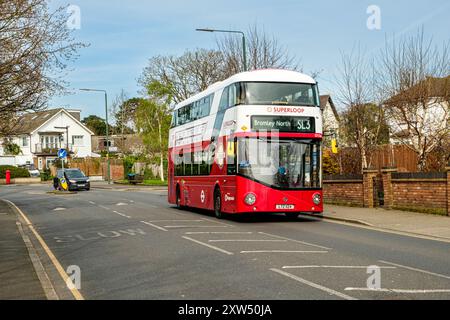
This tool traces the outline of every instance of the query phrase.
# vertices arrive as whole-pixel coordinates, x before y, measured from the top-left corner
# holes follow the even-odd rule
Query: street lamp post
[[[242,35],[243,49],[243,57],[244,71],[248,71],[247,65],[247,61],[246,42],[245,33],[241,31],[229,30],[223,30],[204,28],[198,28],[200,29],[196,29],[196,31],[203,32],[212,32],[231,33],[235,33],[240,34]]]
[[[105,96],[105,108],[106,120],[105,118],[106,124],[106,137],[107,157],[107,176],[108,184],[111,184],[110,169],[110,150],[109,133],[108,112],[108,103],[107,92],[106,90],[88,89],[80,89],[80,91],[95,92],[103,92]]]

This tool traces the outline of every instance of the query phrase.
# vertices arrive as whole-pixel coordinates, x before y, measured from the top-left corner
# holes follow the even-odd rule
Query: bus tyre
[[[181,202],[181,194],[179,186],[177,186],[176,191],[176,205],[178,209],[182,209]]]
[[[216,218],[221,219],[225,218],[224,217],[224,215],[222,212],[222,207],[221,194],[220,189],[216,188],[214,194],[214,211]]]
[[[296,219],[298,218],[300,214],[298,213],[292,212],[288,212],[290,213],[286,213],[286,216],[290,219]]]

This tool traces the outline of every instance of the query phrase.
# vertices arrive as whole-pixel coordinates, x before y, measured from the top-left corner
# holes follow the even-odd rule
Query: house
[[[336,138],[339,138],[340,120],[336,107],[330,95],[321,95],[320,98],[320,106],[323,114],[325,142],[327,144],[329,144],[329,137],[336,133]]]
[[[130,154],[137,155],[142,154],[145,150],[142,138],[137,134],[127,134],[123,135],[113,135],[109,136],[109,143],[110,147],[109,149],[110,153],[126,154]],[[105,136],[92,136],[92,142],[93,152],[99,153],[107,151],[107,144]]]
[[[449,133],[450,129],[450,76],[442,78],[436,78],[430,77],[388,99],[384,104],[388,115],[388,123],[391,129],[390,140],[391,144],[401,144],[414,145],[418,146],[418,139],[424,140],[430,146],[441,136]]]
[[[20,165],[33,164],[40,170],[48,168],[51,163],[57,159],[57,153],[59,149],[67,149],[70,158],[84,158],[93,156],[91,149],[91,137],[95,134],[80,122],[81,111],[61,108],[26,114],[20,118],[18,125],[11,136],[7,138],[10,143],[18,145],[21,151],[19,156],[7,156],[5,148],[6,140],[4,139],[0,140],[0,160],[8,158],[12,165]]]

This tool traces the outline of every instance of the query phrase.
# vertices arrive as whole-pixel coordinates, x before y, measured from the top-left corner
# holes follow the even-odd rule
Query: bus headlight
[[[319,194],[315,194],[313,197],[313,203],[316,205],[320,205],[321,203],[321,195]]]
[[[246,195],[245,199],[245,203],[250,206],[254,205],[256,202],[256,195],[252,193],[250,193]]]

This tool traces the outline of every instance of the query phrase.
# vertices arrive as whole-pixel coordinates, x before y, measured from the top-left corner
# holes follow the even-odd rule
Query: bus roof
[[[311,77],[307,75],[294,71],[279,69],[264,69],[260,70],[256,70],[237,74],[221,82],[218,82],[212,85],[204,91],[195,95],[180,103],[175,108],[175,110],[190,104],[202,98],[210,95],[221,89],[238,82],[280,82],[297,83],[316,84],[316,81]]]

